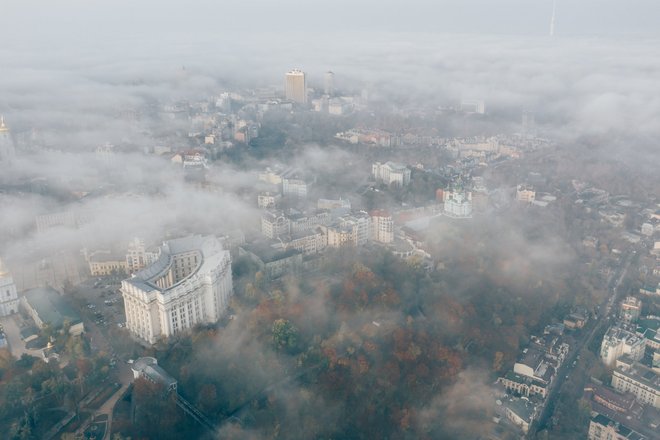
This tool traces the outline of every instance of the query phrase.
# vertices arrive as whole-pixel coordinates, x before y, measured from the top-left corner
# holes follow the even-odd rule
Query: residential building
[[[642,224],[641,229],[641,234],[646,236],[649,237],[653,236],[655,229],[653,225],[653,224],[647,222]]]
[[[644,339],[646,347],[647,347],[652,351],[656,351],[660,352],[660,317],[656,316],[646,316],[646,317],[639,319],[637,323],[636,334],[640,337]]]
[[[538,395],[545,399],[548,389],[548,384],[542,381],[529,376],[521,375],[511,371],[510,371],[503,377],[498,378],[497,382],[502,384],[508,392],[514,392],[519,395],[527,397]]]
[[[366,212],[355,213],[357,214],[346,215],[341,217],[333,224],[329,226],[320,226],[327,239],[327,247],[337,248],[347,246],[361,246],[367,243],[370,235],[370,218]]]
[[[32,318],[37,326],[41,328],[48,324],[54,329],[62,329],[66,322],[69,326],[69,333],[73,335],[78,335],[84,332],[84,326],[80,316],[58,291],[50,287],[36,288],[28,290],[21,296],[20,301],[22,307]]]
[[[91,275],[95,277],[114,275],[125,275],[128,270],[128,264],[125,256],[116,254],[109,251],[97,251],[92,253],[88,261]]]
[[[341,199],[336,200],[328,199],[319,199],[317,202],[317,209],[326,210],[348,209],[349,211],[351,208],[351,204],[350,200],[346,199]]]
[[[158,250],[151,251],[147,251],[144,243],[140,238],[136,238],[129,243],[129,244],[126,256],[126,269],[130,275],[131,274],[140,270],[151,264],[157,260],[159,255]]]
[[[404,186],[410,183],[411,174],[411,170],[404,165],[392,162],[387,162],[384,164],[377,162],[372,165],[372,174],[376,181],[389,185],[395,184],[400,186]]]
[[[597,414],[591,418],[588,433],[588,440],[647,440],[648,438],[636,432],[624,425],[602,414]]]
[[[274,208],[282,197],[278,194],[266,191],[267,192],[262,192],[258,194],[257,200],[259,208]]]
[[[372,240],[383,243],[392,243],[394,240],[394,230],[393,219],[391,215],[384,211],[379,210],[370,212],[371,236]]]
[[[287,178],[282,178],[282,194],[286,196],[292,196],[298,198],[303,199],[307,197],[308,189],[308,184],[304,180],[297,178]]]
[[[7,316],[18,312],[19,300],[15,283],[11,274],[5,267],[1,259],[0,262],[0,316]]]
[[[306,255],[317,254],[327,246],[327,238],[319,226],[310,230],[308,230],[292,233],[288,240],[289,241],[283,241],[283,247],[287,249],[294,249]]]
[[[283,250],[274,248],[265,243],[254,243],[239,247],[239,255],[248,257],[257,265],[266,278],[270,280],[278,278],[289,273],[294,274],[299,273],[302,268],[302,253],[295,249],[291,249]]]
[[[127,327],[133,336],[151,344],[158,340],[190,329],[197,324],[217,322],[227,308],[229,300],[233,293],[230,251],[224,250],[219,240],[213,236],[192,235],[187,237],[167,241],[162,244],[158,260],[122,282],[121,290],[124,300]]]
[[[461,111],[468,113],[485,114],[485,102],[482,100],[463,100],[460,105]]]
[[[527,203],[531,203],[535,201],[536,193],[531,185],[525,185],[521,184],[517,186],[516,197],[516,201]]]
[[[601,361],[608,366],[612,367],[619,358],[626,355],[637,361],[643,359],[645,348],[645,341],[634,333],[627,329],[620,326],[611,326],[604,336],[601,344],[600,355]]]
[[[612,387],[618,391],[632,393],[640,403],[652,406],[656,408],[660,408],[660,376],[650,368],[638,363],[627,355],[617,361],[616,367],[613,372],[612,381]]]
[[[552,356],[548,356],[545,350],[533,344],[523,350],[522,354],[514,365],[513,372],[517,374],[531,378],[543,384],[549,384],[555,376],[556,370],[559,366],[559,362]]]
[[[329,224],[331,220],[331,216],[328,211],[318,210],[318,211],[308,214],[294,212],[287,216],[290,221],[290,229],[292,234],[301,233],[312,229],[319,225],[325,225]]]
[[[503,401],[502,404],[506,418],[521,429],[524,434],[528,432],[529,428],[537,414],[538,407],[524,397],[520,398],[512,397]]]
[[[305,76],[305,73],[298,69],[294,69],[286,73],[285,82],[285,93],[286,99],[293,101],[300,104],[305,104],[307,101],[307,88]]]
[[[283,236],[289,235],[291,231],[291,222],[282,212],[276,211],[265,211],[261,217],[261,228],[262,234],[271,239],[274,239]]]
[[[272,185],[282,185],[282,174],[276,170],[272,170],[271,168],[267,168],[263,172],[259,173],[258,180],[268,183]]]
[[[642,305],[642,301],[632,296],[628,296],[621,302],[620,307],[620,318],[625,322],[631,323],[635,322],[639,319],[641,311]]]

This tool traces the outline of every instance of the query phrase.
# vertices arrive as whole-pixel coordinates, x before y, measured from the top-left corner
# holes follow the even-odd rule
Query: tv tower
[[[550,24],[550,37],[554,37],[555,27],[556,4],[556,0],[553,0],[553,7],[551,19]]]

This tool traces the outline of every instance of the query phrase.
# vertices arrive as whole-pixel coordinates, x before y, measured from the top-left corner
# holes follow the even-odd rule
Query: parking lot
[[[85,320],[92,322],[100,328],[105,328],[109,326],[115,326],[120,328],[125,325],[125,319],[123,301],[122,295],[119,291],[120,283],[117,279],[105,278],[93,278],[82,283],[77,287],[75,295],[77,300],[81,305],[82,313]]]

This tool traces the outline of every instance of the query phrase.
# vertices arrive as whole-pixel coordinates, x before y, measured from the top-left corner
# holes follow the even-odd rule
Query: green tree
[[[272,340],[276,347],[281,350],[294,351],[298,343],[298,329],[289,321],[285,319],[278,319],[273,322],[272,331]]]

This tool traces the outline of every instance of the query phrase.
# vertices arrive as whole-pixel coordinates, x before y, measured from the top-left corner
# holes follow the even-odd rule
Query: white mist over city
[[[448,439],[486,440],[660,439],[660,26],[660,3],[654,0],[543,0],[241,1],[23,0],[0,7],[0,431],[6,439]]]

